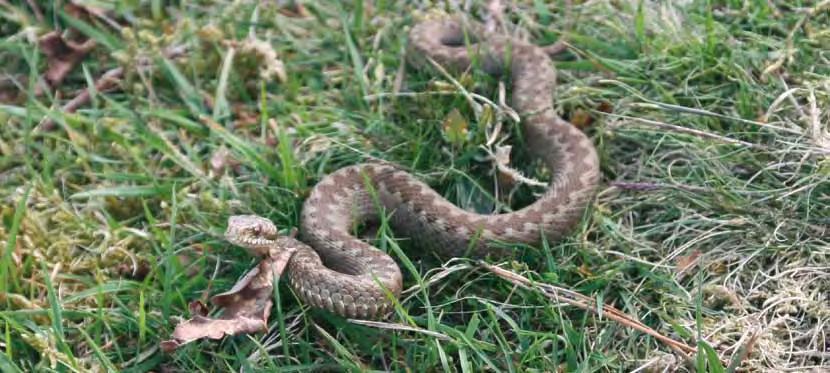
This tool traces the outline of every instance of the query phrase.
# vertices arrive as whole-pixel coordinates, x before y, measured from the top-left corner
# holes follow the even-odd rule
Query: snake
[[[551,174],[547,189],[532,203],[522,208],[499,214],[482,214],[462,209],[407,171],[386,163],[371,162],[347,166],[322,177],[311,190],[301,209],[298,238],[278,234],[277,227],[268,219],[254,215],[235,215],[230,217],[225,235],[227,241],[259,253],[289,249],[293,252],[287,264],[288,284],[302,302],[347,318],[362,319],[381,319],[390,315],[403,287],[402,271],[391,256],[361,239],[355,232],[355,226],[378,222],[383,213],[395,236],[409,237],[417,248],[433,252],[440,257],[503,257],[515,244],[540,245],[543,241],[556,242],[568,234],[585,213],[595,194],[599,181],[599,158],[590,137],[556,114],[554,107],[555,69],[543,48],[520,39],[482,30],[483,25],[453,16],[422,21],[410,29],[407,57],[419,69],[433,62],[450,72],[462,72],[475,68],[512,82],[511,106],[520,116],[520,132],[529,153],[547,166]]]

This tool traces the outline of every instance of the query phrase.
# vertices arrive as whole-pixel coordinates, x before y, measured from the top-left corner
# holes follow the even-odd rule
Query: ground
[[[0,321],[0,371],[239,371],[324,369],[438,371],[830,371],[830,138],[827,107],[830,102],[830,4],[826,1],[515,1],[502,4],[469,2],[217,2],[41,2],[0,0]],[[296,225],[303,199],[317,180],[342,166],[379,158],[409,169],[455,203],[475,211],[503,210],[529,203],[540,189],[508,175],[506,166],[542,183],[548,174],[529,159],[499,91],[506,78],[492,78],[477,70],[450,76],[406,64],[406,31],[420,19],[457,12],[481,20],[541,46],[566,41],[568,48],[552,60],[559,72],[555,108],[591,137],[602,159],[602,184],[590,209],[567,239],[537,248],[517,248],[516,258],[487,262],[536,282],[523,288],[470,259],[439,260],[421,252],[386,228],[378,231],[375,242],[402,264],[407,290],[395,315],[383,324],[360,324],[302,306],[284,284],[277,287],[269,332],[190,343],[169,354],[158,346],[189,313],[188,305],[229,289],[258,260],[221,238],[229,215],[251,213],[267,216],[286,232]],[[684,355],[590,302],[611,306],[668,338],[693,347],[697,353]],[[589,297],[581,308],[553,297],[552,286]],[[500,172],[488,153],[514,145]],[[70,40],[62,49],[42,41],[55,29]],[[63,107],[96,82],[90,101],[73,108]]]

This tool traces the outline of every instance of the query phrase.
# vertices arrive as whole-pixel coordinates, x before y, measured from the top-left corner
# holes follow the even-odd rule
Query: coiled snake
[[[552,107],[556,73],[543,49],[522,41],[491,34],[479,43],[465,43],[464,27],[470,27],[467,36],[480,35],[480,26],[464,24],[456,18],[421,22],[409,34],[409,56],[430,58],[442,66],[457,71],[469,68],[475,54],[483,70],[494,75],[510,71],[513,85],[512,105],[522,117],[522,134],[531,153],[542,160],[553,173],[549,187],[543,196],[529,206],[513,212],[494,215],[484,215],[466,211],[452,204],[427,185],[409,174],[392,166],[372,163],[346,167],[324,177],[313,189],[303,207],[300,224],[300,240],[278,235],[276,227],[266,219],[248,215],[230,217],[226,236],[229,241],[259,253],[275,250],[295,251],[287,265],[289,284],[304,302],[350,318],[378,318],[390,313],[392,303],[386,292],[398,297],[403,287],[400,268],[390,256],[351,234],[356,222],[377,221],[379,210],[377,202],[391,215],[390,222],[396,233],[410,238],[421,248],[434,250],[446,256],[470,255],[479,257],[500,253],[496,241],[536,245],[544,238],[551,242],[560,239],[581,216],[593,195],[599,176],[599,161],[592,142],[574,126],[557,116]]]

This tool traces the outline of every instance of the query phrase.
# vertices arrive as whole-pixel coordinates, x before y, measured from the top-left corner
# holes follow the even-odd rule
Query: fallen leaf
[[[170,352],[185,344],[204,338],[217,339],[232,335],[254,333],[267,330],[267,322],[272,305],[271,299],[275,269],[278,264],[276,259],[268,257],[239,280],[230,291],[214,296],[211,301],[216,305],[226,307],[219,318],[206,318],[207,308],[199,302],[192,302],[189,307],[194,317],[176,326],[171,340],[161,342],[160,346],[165,352]]]
[[[95,46],[95,41],[91,39],[87,39],[83,41],[75,41],[67,39],[58,31],[53,31],[40,38],[39,45],[41,50],[47,58],[47,70],[44,76],[51,87],[57,87],[65,78],[87,55]]]
[[[311,16],[311,14],[304,6],[304,5],[298,2],[291,2],[294,4],[285,7],[281,7],[279,10],[280,13],[286,16],[294,18],[307,18]]]
[[[281,275],[296,249],[292,246],[277,252],[269,252],[261,262],[238,281],[229,291],[216,295],[210,299],[212,304],[224,308],[219,318],[206,317],[208,308],[199,302],[192,302],[189,306],[192,318],[176,326],[171,339],[160,343],[160,347],[166,352],[171,352],[183,345],[203,338],[220,339],[226,336],[255,333],[267,330],[267,322],[272,305],[273,286],[275,279]],[[287,239],[293,240],[297,232],[293,230]]]
[[[261,123],[261,119],[259,114],[246,105],[238,104],[231,107],[235,118],[233,122],[233,128],[252,128],[257,126]]]
[[[194,301],[189,304],[189,310],[191,314],[191,315],[198,316],[207,316],[208,312],[208,309],[206,305],[200,301]]]
[[[468,128],[468,122],[461,114],[458,110],[454,108],[443,121],[443,131],[446,138],[453,146],[461,146],[467,140]]]
[[[584,129],[588,127],[592,124],[594,120],[587,111],[580,109],[576,109],[572,114],[570,118],[570,122],[575,126],[580,129]]]
[[[696,265],[701,254],[701,251],[697,250],[694,250],[687,255],[676,257],[675,263],[676,269],[678,274],[681,274]]]
[[[213,153],[210,159],[210,167],[214,174],[218,176],[224,174],[225,170],[229,168],[234,168],[240,164],[233,156],[228,148],[223,145]]]
[[[24,96],[15,84],[11,81],[6,81],[0,80],[0,104],[16,104],[22,102]]]
[[[116,266],[116,270],[118,274],[125,277],[130,279],[139,281],[143,281],[150,272],[151,270],[149,263],[146,261],[141,261],[137,263],[122,263]]]
[[[266,330],[268,325],[262,319],[249,317],[241,315],[231,319],[213,319],[201,316],[196,316],[192,319],[178,325],[176,329],[177,335],[174,339],[163,341],[159,344],[163,351],[167,352],[171,352],[186,344],[198,339],[205,338],[218,339],[222,338],[226,335],[233,335],[243,333],[253,333]]]
[[[613,111],[613,107],[610,102],[604,101],[598,105],[596,109],[601,112],[606,113],[612,113]]]

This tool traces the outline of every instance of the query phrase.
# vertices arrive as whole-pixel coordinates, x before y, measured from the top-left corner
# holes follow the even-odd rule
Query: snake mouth
[[[231,243],[238,246],[247,247],[253,246],[254,247],[259,247],[268,246],[274,244],[276,240],[272,239],[263,237],[250,237],[228,236],[226,234],[226,239]]]

